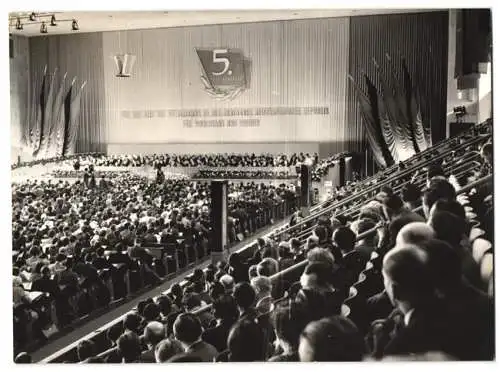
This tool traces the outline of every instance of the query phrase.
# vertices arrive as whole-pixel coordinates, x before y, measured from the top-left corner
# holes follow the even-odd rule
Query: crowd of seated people
[[[312,176],[312,180],[319,182],[322,178],[328,174],[329,169],[333,167],[337,164],[338,167],[338,161],[344,158],[350,154],[346,152],[342,152],[328,157],[320,160],[316,163],[313,169]]]
[[[80,161],[85,159],[86,161],[92,159],[104,156],[103,154],[97,153],[81,153],[77,154],[63,156],[59,156],[48,158],[35,159],[28,161],[17,161],[11,165],[11,170],[13,170],[22,167],[50,164],[51,163],[56,163],[67,162],[67,163],[71,162]]]
[[[297,173],[289,171],[267,170],[240,170],[218,169],[201,169],[194,174],[191,178],[198,179],[215,179],[219,178],[228,179],[297,179]]]
[[[139,155],[107,155],[98,153],[73,155],[68,157],[60,157],[35,160],[12,165],[12,169],[27,166],[54,163],[71,165],[75,167],[74,171],[66,170],[56,170],[52,173],[59,177],[69,178],[76,177],[82,164],[100,167],[186,167],[209,168],[222,168],[220,169],[202,169],[193,176],[199,179],[223,177],[230,179],[244,179],[248,178],[271,179],[287,179],[296,177],[298,170],[296,172],[281,170],[244,170],[234,171],[229,168],[233,167],[244,168],[248,167],[261,168],[285,168],[296,167],[309,159],[313,165],[312,181],[319,182],[337,162],[349,154],[344,152],[320,160],[318,154],[311,155],[302,153],[289,155],[283,154],[276,155],[270,154],[191,154],[187,155],[165,154]],[[106,176],[115,177],[111,172],[106,172]]]
[[[268,153],[260,154],[239,154],[231,153],[209,154],[153,154],[141,155],[137,154],[133,155],[108,155],[101,153],[90,153],[88,154],[78,154],[67,156],[61,156],[44,159],[35,159],[31,161],[18,163],[11,165],[12,169],[24,166],[31,166],[41,164],[46,164],[56,162],[65,162],[70,161],[82,164],[93,164],[94,166],[131,167],[145,167],[143,166],[160,167],[292,167],[303,162],[307,159],[311,159],[314,163],[318,163],[318,154],[299,153],[289,154],[272,154]]]
[[[289,155],[283,154],[235,154],[225,153],[223,154],[163,154],[141,155],[115,155],[98,157],[93,160],[94,164],[98,166],[133,166],[137,167],[144,166],[177,167],[287,167],[294,166],[298,163],[302,162],[312,156],[302,153]],[[317,160],[319,154],[315,154],[311,157]]]
[[[124,298],[127,294],[125,275],[130,270],[144,270],[144,285],[158,285],[164,276],[173,270],[158,269],[162,262],[144,247],[160,244],[173,244],[177,249],[188,246],[197,252],[177,259],[184,263],[209,256],[210,251],[210,188],[208,183],[185,180],[166,180],[160,182],[129,174],[110,179],[95,180],[91,171],[83,181],[70,182],[63,180],[32,180],[12,185],[12,228],[15,323],[16,344],[22,345],[30,338],[45,340],[44,332],[50,324],[50,303],[54,301],[59,329],[74,320],[108,304],[112,298]],[[228,237],[231,244],[250,236],[258,230],[291,213],[296,207],[296,194],[285,184],[277,186],[253,183],[231,183],[229,187],[228,210]],[[27,335],[23,330],[27,320],[34,322],[36,335]],[[105,285],[106,279],[100,272],[106,268],[115,286],[111,289]],[[48,314],[41,314],[32,304],[39,301]]]
[[[494,314],[491,267],[484,267],[485,260],[492,257],[493,247],[484,237],[491,236],[492,189],[491,182],[474,187],[465,194],[457,195],[457,188],[465,185],[453,185],[446,177],[462,178],[454,171],[446,174],[446,167],[428,167],[423,183],[415,179],[403,185],[394,182],[377,190],[376,198],[360,207],[356,216],[346,213],[339,219],[337,211],[322,214],[309,234],[278,240],[261,238],[252,257],[244,258],[241,253],[232,253],[227,263],[220,262],[204,271],[196,270],[183,288],[177,284],[161,297],[147,300],[108,330],[111,334],[106,346],[78,347],[89,351],[77,356],[81,362],[150,362],[154,362],[321,361],[405,360],[492,360],[494,356]],[[479,171],[473,175],[467,174],[467,184],[491,173],[491,143],[482,146]],[[301,266],[305,262],[301,275],[292,280],[279,272]],[[211,304],[212,311],[205,311],[205,304]],[[308,226],[299,220],[296,226]],[[477,235],[479,224],[484,230]]]

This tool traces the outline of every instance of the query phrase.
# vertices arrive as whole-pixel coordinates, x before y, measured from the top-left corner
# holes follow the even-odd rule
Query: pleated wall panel
[[[10,84],[10,99],[11,147],[16,149],[16,153],[20,151],[23,133],[26,127],[26,123],[28,119],[28,112],[27,108],[30,100],[29,83],[29,38],[17,36],[12,36],[13,46],[13,56],[9,60]]]
[[[218,150],[239,151],[239,144],[255,144],[256,151],[271,151],[278,148],[282,151],[295,151],[302,143],[308,151],[323,148],[340,150],[350,141],[357,141],[356,137],[345,128],[346,77],[348,69],[349,18],[328,19],[207,26],[103,33],[104,77],[107,128],[109,148],[114,152],[124,151],[129,152],[135,147],[143,152],[150,146],[156,150],[174,151],[190,144],[214,144]],[[202,72],[195,48],[238,48],[251,63],[250,87],[232,101],[216,101],[205,92],[201,81]],[[169,116],[169,110],[207,110],[257,107],[326,107],[328,115],[299,115],[253,116],[260,120],[260,127],[214,128],[184,128],[182,118]],[[116,68],[110,56],[121,51],[136,54],[137,59],[132,78],[120,79],[115,77]],[[228,117],[211,117],[210,119],[228,119]]]
[[[422,108],[423,120],[429,121],[432,129],[433,143],[445,138],[446,130],[446,119],[448,52],[448,11],[437,11],[423,13],[367,16],[354,17],[350,18],[349,72],[360,84],[364,84],[362,72],[365,71],[379,88],[376,69],[372,61],[374,57],[384,71],[390,71],[385,56],[386,52],[394,58],[401,56],[406,58],[411,77],[418,82],[422,97]],[[356,135],[362,135],[362,130],[360,110],[356,101],[353,87],[349,83],[347,101],[347,120],[350,130],[357,131]]]

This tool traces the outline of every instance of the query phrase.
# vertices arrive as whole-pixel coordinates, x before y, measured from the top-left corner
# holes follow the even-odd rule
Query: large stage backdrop
[[[11,106],[17,111],[13,123],[13,132],[19,132],[25,119],[20,111],[33,92],[34,82],[39,80],[46,64],[50,72],[55,68],[88,83],[83,93],[77,151],[107,151],[111,153],[192,152],[227,151],[269,152],[296,151],[328,153],[346,150],[363,151],[366,147],[363,128],[353,90],[346,77],[350,74],[357,78],[362,70],[369,73],[372,69],[372,57],[383,66],[385,53],[407,57],[410,71],[421,84],[421,90],[429,102],[423,109],[423,116],[435,125],[446,117],[446,90],[447,82],[448,12],[439,12],[255,23],[98,33],[30,38],[24,61],[10,70],[30,68],[30,73],[14,79],[16,89]],[[120,53],[130,53],[138,56],[130,78],[118,78],[113,56]],[[436,141],[445,135],[438,130],[433,133]],[[28,91],[18,88],[25,82],[29,87]]]

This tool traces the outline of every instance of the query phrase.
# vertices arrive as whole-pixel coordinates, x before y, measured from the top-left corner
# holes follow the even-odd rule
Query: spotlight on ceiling
[[[29,17],[29,20],[33,22],[37,20],[37,16],[35,12],[32,12]]]
[[[23,30],[23,24],[21,22],[20,18],[17,18],[16,23],[16,30]]]
[[[55,15],[52,15],[51,17],[50,26],[57,26],[56,18]]]
[[[40,33],[44,34],[48,33],[47,26],[45,22],[42,22],[40,28]]]
[[[77,23],[76,19],[73,19],[72,22],[72,30],[74,31],[78,31],[79,29],[78,23]]]
[[[458,120],[458,118],[460,118],[465,117],[463,116],[467,115],[467,111],[465,107],[466,106],[455,106],[453,110],[454,113]]]

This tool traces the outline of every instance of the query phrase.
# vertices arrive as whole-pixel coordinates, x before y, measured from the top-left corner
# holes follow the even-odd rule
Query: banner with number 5
[[[204,79],[204,83],[208,83],[209,87],[206,87],[222,93],[229,93],[237,88],[241,88],[245,89],[247,85],[247,72],[245,68],[245,62],[242,51],[237,49],[217,48],[215,49],[195,49],[201,64]]]

